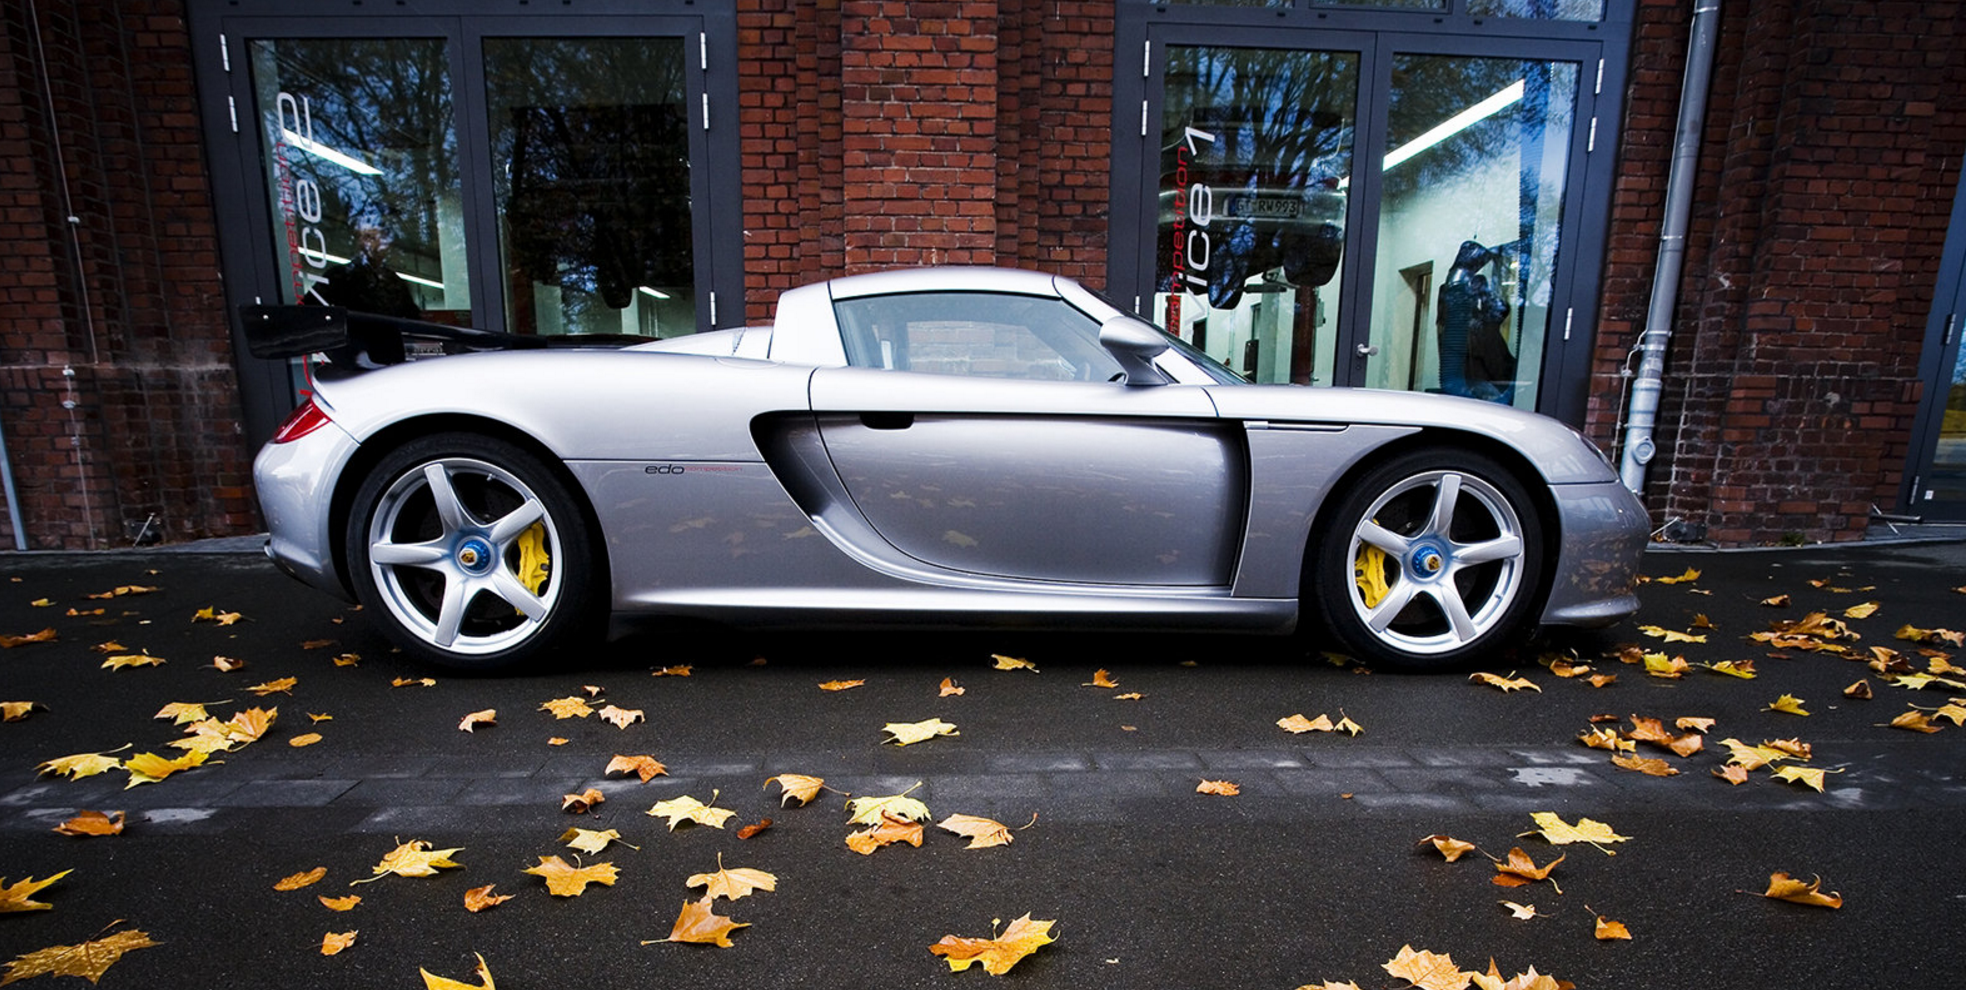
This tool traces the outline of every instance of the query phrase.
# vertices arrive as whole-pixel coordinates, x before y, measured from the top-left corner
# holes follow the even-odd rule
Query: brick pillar
[[[992,264],[997,262],[996,216],[998,85],[998,4],[992,0],[905,3],[900,0],[848,0],[841,5],[842,152],[845,270],[850,273],[921,264]]]

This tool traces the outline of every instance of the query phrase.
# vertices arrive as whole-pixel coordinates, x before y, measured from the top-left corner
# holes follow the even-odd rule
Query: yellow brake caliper
[[[1385,579],[1385,554],[1378,547],[1368,544],[1359,551],[1355,559],[1355,579],[1366,608],[1376,607],[1391,591]]]
[[[537,522],[521,533],[517,543],[519,554],[516,570],[516,577],[533,595],[538,595],[549,576],[550,557],[545,548],[545,530],[541,523]]]

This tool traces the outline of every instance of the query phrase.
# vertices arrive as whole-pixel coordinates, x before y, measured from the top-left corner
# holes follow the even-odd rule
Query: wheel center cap
[[[455,558],[460,566],[466,570],[475,573],[481,573],[489,568],[494,556],[488,543],[480,539],[474,538],[465,541],[459,546],[455,554]]]
[[[1420,548],[1414,553],[1413,561],[1414,567],[1419,576],[1430,577],[1438,575],[1443,569],[1445,565],[1444,555],[1437,549],[1429,546]]]

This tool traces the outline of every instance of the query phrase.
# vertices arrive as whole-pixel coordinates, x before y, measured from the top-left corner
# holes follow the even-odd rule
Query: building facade
[[[1734,544],[1861,539],[1872,513],[1966,518],[1966,364],[1959,359],[1966,225],[1959,189],[1966,135],[1966,11],[1950,0],[1722,0],[1700,36],[1688,0],[1282,0],[1209,3],[1043,0],[396,0],[25,0],[0,9],[0,413],[8,498],[0,546],[105,547],[257,531],[249,459],[306,386],[297,367],[250,356],[236,334],[240,304],[318,301],[520,333],[666,336],[770,320],[780,290],[837,275],[930,263],[1038,268],[1075,277],[1260,381],[1453,392],[1534,409],[1571,423],[1614,453],[1624,441],[1640,344],[1669,332],[1645,500],[1666,537]],[[1667,238],[1676,134],[1697,124],[1684,143],[1685,236]],[[1663,244],[1683,256],[1678,278],[1659,285]],[[1682,91],[1710,52],[1710,82]]]

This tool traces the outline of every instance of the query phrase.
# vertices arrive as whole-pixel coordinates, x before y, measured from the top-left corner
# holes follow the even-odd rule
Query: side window
[[[914,293],[842,300],[834,305],[850,365],[934,374],[1058,381],[1107,381],[1121,372],[1118,363],[1098,345],[1098,325],[1093,319],[1057,298],[994,293]]]

